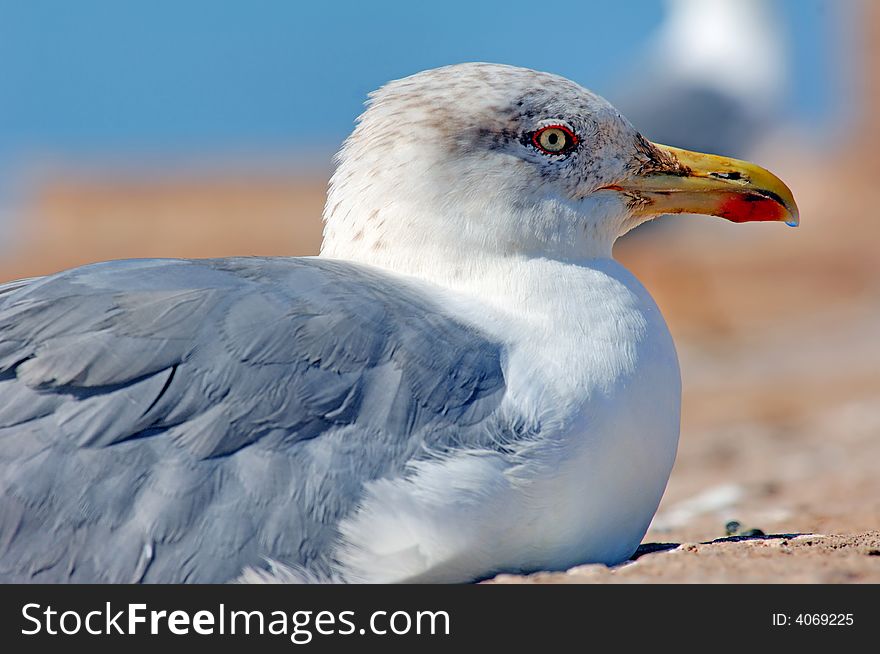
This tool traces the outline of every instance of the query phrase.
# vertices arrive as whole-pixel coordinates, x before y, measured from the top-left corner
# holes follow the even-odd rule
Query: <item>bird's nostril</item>
[[[743,177],[741,173],[737,171],[732,171],[730,172],[716,172],[710,173],[710,176],[721,179],[732,181],[737,181],[742,179]]]

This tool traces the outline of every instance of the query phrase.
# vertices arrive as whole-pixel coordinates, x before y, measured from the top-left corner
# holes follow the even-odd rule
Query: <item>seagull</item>
[[[779,122],[790,68],[784,29],[775,4],[762,0],[666,0],[666,18],[651,37],[615,101],[647,137],[689,148],[738,154],[751,151]]]
[[[633,275],[611,257],[616,238],[654,216],[680,212],[715,215],[732,221],[799,221],[794,197],[782,181],[757,165],[650,143],[604,99],[560,76],[505,65],[470,63],[434,69],[389,83],[374,94],[339,154],[326,201],[324,242],[319,257],[108,261],[0,286],[0,580],[10,582],[471,582],[500,574],[562,569],[588,562],[616,564],[633,555],[656,510],[675,459],[680,423],[680,374],[674,343],[655,302]]]

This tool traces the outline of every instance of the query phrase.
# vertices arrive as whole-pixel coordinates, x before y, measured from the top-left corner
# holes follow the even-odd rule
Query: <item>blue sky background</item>
[[[631,65],[642,43],[662,19],[663,5],[659,0],[600,1],[557,4],[519,1],[493,2],[449,0],[439,3],[374,1],[368,2],[154,0],[141,2],[113,0],[0,0],[0,165],[39,156],[89,156],[124,153],[165,156],[227,150],[286,151],[305,147],[333,149],[349,131],[367,92],[386,81],[429,67],[469,60],[496,61],[549,70],[574,79],[605,95],[612,95],[616,74]],[[833,13],[836,0],[779,0],[780,31],[788,37],[795,65],[789,109],[794,119],[821,124],[839,111],[837,76],[841,34]]]

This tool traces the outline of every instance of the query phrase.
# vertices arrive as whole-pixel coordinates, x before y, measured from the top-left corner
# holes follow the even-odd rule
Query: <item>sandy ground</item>
[[[740,538],[725,538],[703,543],[656,543],[642,546],[632,561],[612,568],[600,564],[579,566],[565,572],[544,572],[526,576],[501,575],[492,580],[496,583],[762,583],[774,582],[795,583],[879,583],[880,576],[880,532],[869,532],[864,534],[840,536],[782,534],[762,537]]]
[[[684,389],[682,434],[678,459],[663,501],[637,560],[619,567],[585,566],[566,572],[500,578],[505,582],[880,582],[880,280],[880,219],[871,203],[876,183],[866,162],[873,151],[855,146],[835,152],[791,152],[789,147],[774,147],[754,158],[790,183],[801,208],[802,226],[794,231],[782,225],[734,225],[703,217],[669,218],[618,245],[617,255],[649,288],[666,316],[680,352]],[[321,228],[319,218],[325,186],[323,179],[250,178],[191,179],[161,176],[153,180],[48,179],[23,209],[22,231],[0,261],[0,280],[40,274],[91,261],[138,256],[217,256],[235,254],[310,254],[317,251]],[[732,520],[775,537],[726,538],[725,524]]]

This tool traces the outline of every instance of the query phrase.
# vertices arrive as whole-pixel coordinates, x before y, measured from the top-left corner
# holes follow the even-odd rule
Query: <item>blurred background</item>
[[[701,217],[668,217],[637,230],[618,244],[616,255],[649,287],[670,322],[682,362],[685,394],[680,458],[648,540],[704,540],[723,535],[724,522],[733,518],[768,532],[854,533],[879,528],[880,508],[880,217],[873,194],[880,168],[880,3],[869,0],[678,0],[586,1],[541,7],[526,1],[424,3],[260,0],[222,3],[200,0],[121,3],[110,0],[0,2],[0,281],[46,273],[97,260],[131,257],[316,254],[320,243],[320,215],[334,152],[351,129],[367,93],[385,82],[434,66],[477,60],[514,64],[562,74],[607,97],[651,140],[754,160],[774,171],[792,187],[801,209],[802,226],[794,231],[781,225],[736,225]]]

